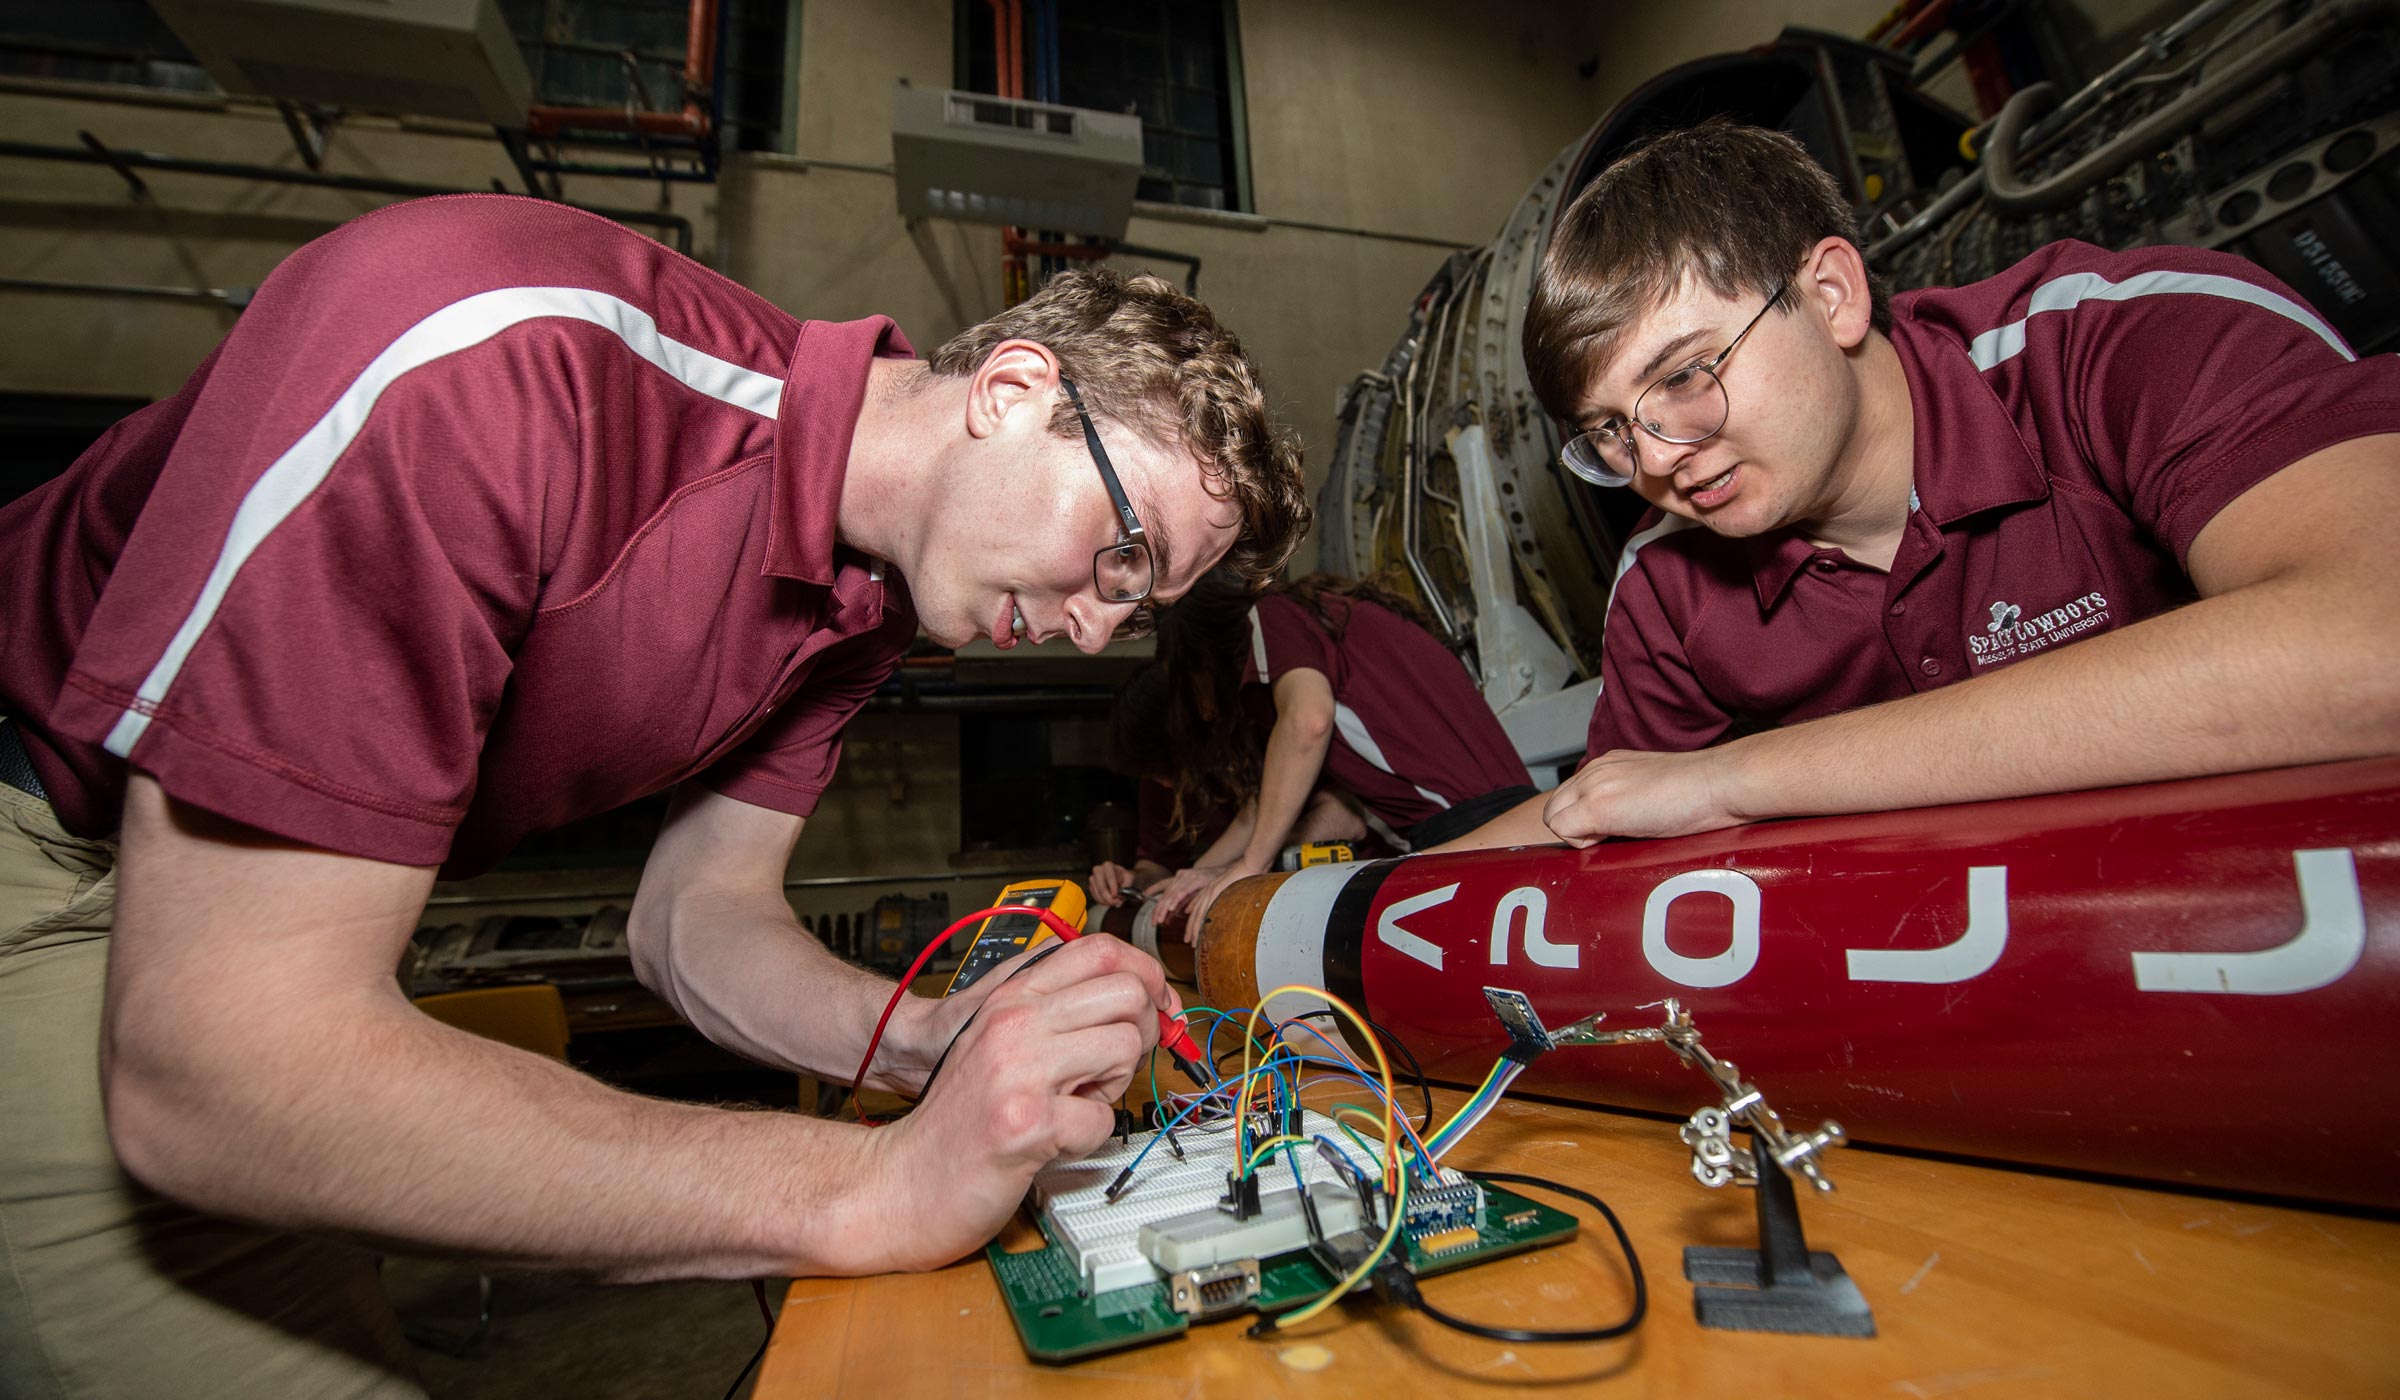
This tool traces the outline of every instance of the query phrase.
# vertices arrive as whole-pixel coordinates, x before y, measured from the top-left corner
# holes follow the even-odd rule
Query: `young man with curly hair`
[[[785,862],[838,759],[840,730],[922,629],[942,645],[1061,636],[1092,652],[1221,561],[1255,580],[1276,572],[1307,521],[1296,458],[1235,338],[1161,280],[1075,273],[918,362],[892,321],[803,322],[702,267],[595,217],[536,201],[477,195],[404,204],[358,219],[288,258],[181,393],[121,423],[60,479],[1,511],[0,942],[0,1393],[221,1395],[417,1393],[364,1243],[635,1279],[863,1272],[942,1265],[985,1240],[1053,1156],[1097,1145],[1170,996],[1154,963],[1101,938],[949,1001],[903,1000],[869,1079],[913,1092],[947,1047],[950,1067],[916,1113],[886,1129],[644,1100],[412,1010],[392,976],[436,876],[482,869],[526,835],[673,787],[634,905],[628,942],[642,979],[714,1040],[766,1065],[846,1079],[891,986],[830,956],[783,900]]]

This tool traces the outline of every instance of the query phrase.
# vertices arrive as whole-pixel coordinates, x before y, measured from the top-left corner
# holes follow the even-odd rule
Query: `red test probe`
[[[856,1103],[884,1031],[900,1000],[928,961],[960,930],[990,917],[1014,914],[1036,916],[1053,935],[1070,942],[1084,935],[1049,909],[1018,904],[997,906],[967,914],[930,941],[898,983],[875,1028],[852,1084],[852,1100]],[[1162,1011],[1158,1015],[1161,1048],[1165,1048],[1180,1071],[1197,1087],[1206,1088],[1214,1081],[1204,1054],[1181,1019]]]

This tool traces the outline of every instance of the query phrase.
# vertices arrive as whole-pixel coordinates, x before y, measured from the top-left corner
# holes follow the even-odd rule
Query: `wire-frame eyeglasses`
[[[1687,365],[1652,382],[1636,399],[1631,423],[1615,416],[1570,438],[1561,449],[1561,462],[1577,476],[1596,485],[1614,487],[1630,485],[1639,469],[1639,452],[1633,426],[1664,442],[1683,446],[1707,440],[1720,432],[1730,413],[1729,400],[1718,372],[1770,309],[1779,304],[1791,282],[1787,277],[1770,295],[1763,307],[1718,355],[1707,362]]]
[[[1097,468],[1119,519],[1117,541],[1094,552],[1093,577],[1098,596],[1106,603],[1141,603],[1149,597],[1155,584],[1154,566],[1146,532],[1136,515],[1093,422],[1073,382],[1062,375],[1060,382],[1079,418],[1089,452]],[[1112,640],[1130,640],[1150,635],[1155,626],[1154,610],[1146,604],[1137,608],[1112,631]]]

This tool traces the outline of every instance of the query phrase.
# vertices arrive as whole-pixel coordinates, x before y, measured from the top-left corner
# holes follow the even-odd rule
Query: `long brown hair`
[[[1401,592],[1398,578],[1389,572],[1357,578],[1319,572],[1268,590],[1265,596],[1282,595],[1304,603],[1327,633],[1338,642],[1346,635],[1351,601],[1362,599],[1379,605],[1425,630],[1432,631],[1432,621],[1412,594]],[[1329,607],[1328,600],[1339,600]]]
[[[1160,617],[1158,653],[1166,676],[1164,741],[1173,765],[1173,831],[1179,839],[1194,839],[1212,812],[1234,810],[1258,795],[1263,775],[1263,736],[1244,709],[1241,693],[1251,608],[1260,596],[1286,596],[1305,605],[1318,625],[1338,643],[1346,634],[1353,602],[1363,600],[1381,605],[1422,628],[1430,625],[1420,606],[1385,577],[1355,578],[1319,573],[1256,594],[1221,573],[1212,573]]]

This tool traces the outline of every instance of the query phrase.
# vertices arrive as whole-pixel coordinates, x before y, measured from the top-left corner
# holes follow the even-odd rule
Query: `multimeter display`
[[[1054,936],[1038,917],[1025,914],[1008,914],[989,917],[978,929],[944,994],[951,995],[967,989],[1000,963]],[[1083,896],[1078,886],[1066,881],[1031,881],[1005,887],[995,899],[995,904],[1012,904],[1052,910],[1069,925],[1080,929],[1085,911]]]

